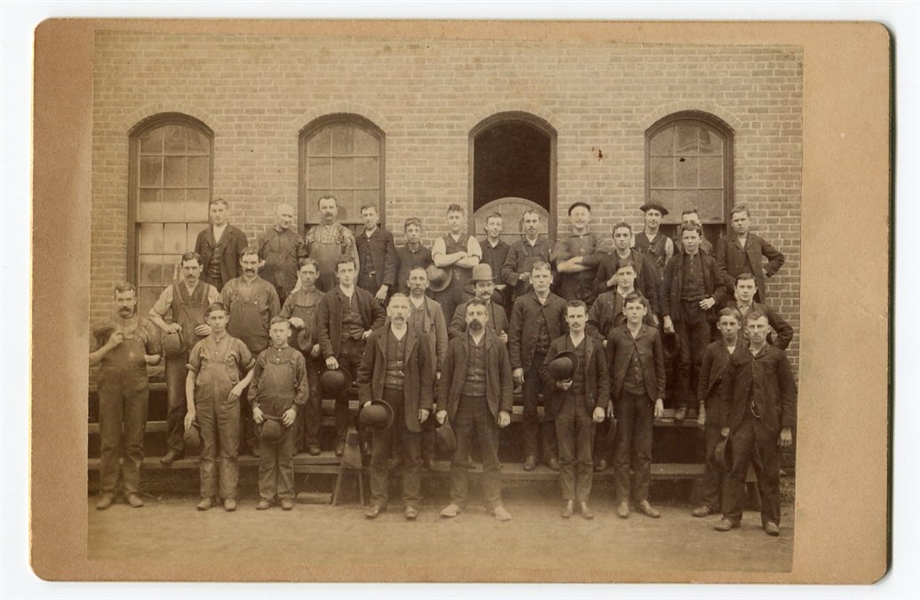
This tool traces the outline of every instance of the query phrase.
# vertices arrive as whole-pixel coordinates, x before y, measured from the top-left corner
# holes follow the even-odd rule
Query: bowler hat
[[[180,331],[172,331],[162,336],[162,347],[163,353],[166,358],[173,358],[181,355],[184,349],[184,342]]]
[[[490,264],[478,264],[473,267],[471,274],[470,282],[474,284],[478,281],[494,281],[494,278]]]
[[[313,346],[311,339],[311,335],[306,326],[298,330],[296,341],[297,339],[297,346],[303,353],[307,353],[311,351]]]
[[[733,467],[733,449],[732,442],[730,437],[727,437],[718,443],[715,450],[715,457],[718,464],[722,467],[725,472],[731,471]]]
[[[443,269],[432,264],[425,269],[429,280],[429,289],[433,292],[439,292],[444,290],[450,285],[452,278],[452,271],[449,269]]]
[[[332,370],[332,369],[324,371],[320,376],[320,384],[322,391],[328,398],[341,399],[349,389],[352,381],[351,376],[348,371],[340,367],[340,368]]]
[[[559,381],[566,381],[572,378],[578,367],[578,359],[576,354],[571,351],[562,351],[549,363],[549,370],[554,380]]]
[[[394,420],[394,410],[390,404],[382,400],[372,400],[371,402],[360,409],[358,416],[359,423],[364,427],[377,430],[384,430],[389,428],[392,424]]]
[[[435,429],[437,444],[438,447],[441,451],[452,455],[455,451],[457,446],[456,436],[448,420],[445,419],[444,423]]]
[[[660,204],[653,202],[644,204],[639,209],[644,213],[651,209],[658,210],[663,217],[669,214],[669,211]]]
[[[266,417],[265,421],[263,421],[259,435],[260,439],[267,442],[275,442],[281,439],[284,434],[284,425],[276,418],[270,417]]]
[[[197,421],[193,421],[190,427],[187,428],[183,436],[185,456],[189,456],[199,454],[201,449],[201,439],[199,426]]]

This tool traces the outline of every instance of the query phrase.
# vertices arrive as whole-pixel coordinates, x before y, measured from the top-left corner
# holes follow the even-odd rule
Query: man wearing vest
[[[503,505],[501,495],[501,468],[498,457],[499,431],[511,423],[513,383],[510,359],[506,348],[486,326],[488,318],[485,302],[476,298],[467,304],[467,332],[451,341],[443,368],[441,383],[438,387],[437,421],[442,424],[448,418],[454,429],[457,442],[450,469],[451,503],[440,512],[441,517],[454,518],[466,508],[469,460],[472,441],[475,434],[483,462],[482,486],[487,510],[499,521],[509,521],[512,517]]]
[[[203,270],[201,277],[205,282],[213,286],[220,292],[226,283],[242,274],[240,264],[241,252],[249,245],[246,234],[227,222],[228,202],[221,198],[212,201],[209,206],[209,214],[210,226],[198,233],[194,250],[200,257],[200,264]]]
[[[534,209],[526,209],[522,215],[522,224],[523,234],[522,239],[513,242],[501,270],[501,278],[509,286],[513,288],[512,303],[529,292],[532,288],[530,280],[531,268],[534,263],[539,261],[550,263],[552,244],[550,240],[541,238],[539,232],[541,224],[540,213]]]
[[[271,319],[280,313],[280,303],[275,286],[258,275],[259,256],[256,248],[248,247],[243,250],[240,261],[243,275],[227,283],[221,293],[221,302],[227,309],[229,318],[227,333],[243,342],[251,354],[256,357],[269,346],[269,328]],[[240,398],[241,412],[241,447],[245,443],[254,457],[259,455],[259,441],[256,434],[247,395]]]
[[[609,244],[602,244],[599,236],[588,230],[591,213],[591,205],[580,201],[572,204],[567,211],[572,225],[570,233],[559,237],[552,251],[552,257],[559,275],[558,287],[556,293],[565,300],[581,299],[589,308],[596,298],[595,279],[597,268],[603,255],[610,252]]]
[[[661,219],[670,212],[660,204],[652,202],[645,204],[639,208],[644,214],[644,230],[634,236],[634,248],[649,257],[656,269],[659,278],[663,277],[665,266],[673,255],[675,249],[674,242],[660,231]]]
[[[308,231],[305,239],[308,255],[318,262],[319,276],[316,282],[316,287],[323,292],[330,292],[336,285],[336,267],[338,259],[343,256],[352,257],[356,266],[360,264],[354,235],[349,229],[337,221],[339,211],[336,197],[327,195],[318,199],[317,204],[320,215],[321,222]]]
[[[184,422],[186,410],[185,387],[189,352],[197,342],[210,335],[210,327],[206,324],[205,311],[209,305],[220,300],[220,294],[214,286],[200,280],[202,268],[199,255],[193,252],[187,252],[181,256],[180,264],[182,279],[165,288],[149,313],[149,319],[165,334],[178,334],[182,346],[175,355],[165,355],[165,374],[167,389],[167,452],[159,461],[167,467],[184,454]],[[171,322],[167,323],[164,318],[170,316]]]
[[[757,289],[755,300],[766,303],[766,288],[765,279],[774,276],[785,262],[785,256],[762,238],[750,232],[749,210],[744,206],[740,205],[733,208],[731,212],[732,232],[718,240],[715,255],[718,267],[727,285],[731,285],[734,278],[743,273],[750,273],[754,275]]]
[[[295,212],[291,204],[281,203],[276,208],[276,221],[274,225],[265,230],[258,240],[258,247],[260,259],[260,276],[274,285],[282,306],[297,282],[298,272],[298,260],[307,256],[307,250],[303,239],[295,227]]]
[[[473,285],[474,297],[484,302],[489,317],[486,325],[503,343],[507,343],[509,324],[504,308],[493,301],[494,287],[493,273],[490,266],[485,264],[480,264],[473,268],[470,281]],[[461,336],[466,330],[466,307],[469,300],[459,305],[456,309],[448,329],[448,333],[451,339]]]
[[[479,264],[482,258],[482,249],[476,238],[464,233],[465,210],[458,204],[451,204],[447,210],[447,218],[449,233],[435,240],[432,249],[432,259],[435,266],[449,271],[450,279],[446,288],[438,292],[432,292],[432,296],[442,307],[446,321],[453,319],[457,306],[463,302],[465,292],[473,267]]]

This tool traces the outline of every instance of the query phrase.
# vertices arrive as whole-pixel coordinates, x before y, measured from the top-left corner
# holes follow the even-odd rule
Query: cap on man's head
[[[669,214],[668,210],[660,204],[655,202],[651,202],[645,204],[640,207],[640,209],[644,214],[650,210],[656,210],[660,212],[663,217]]]

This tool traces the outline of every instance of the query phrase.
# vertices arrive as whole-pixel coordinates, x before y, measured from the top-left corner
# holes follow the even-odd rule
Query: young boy
[[[698,422],[700,426],[705,428],[706,464],[702,493],[702,505],[691,511],[694,517],[703,517],[717,513],[721,508],[722,491],[724,474],[715,457],[715,449],[721,439],[718,415],[714,405],[724,372],[730,358],[738,347],[745,348],[746,344],[739,334],[741,315],[737,309],[725,308],[720,311],[717,326],[722,338],[713,342],[708,346],[704,355],[699,380],[697,396],[700,400]]]
[[[373,204],[368,204],[361,207],[361,215],[365,228],[363,234],[356,236],[356,246],[359,257],[359,263],[360,267],[357,280],[357,285],[374,295],[378,302],[384,303],[388,294],[395,284],[397,273],[397,265],[396,250],[392,233],[384,228],[379,227],[379,218],[377,206]]]
[[[202,511],[212,508],[217,495],[224,499],[224,510],[231,512],[237,509],[238,463],[240,428],[240,396],[250,383],[255,362],[245,343],[227,334],[228,312],[222,303],[213,303],[206,309],[206,319],[211,331],[209,336],[195,345],[190,353],[186,383],[187,412],[185,422],[186,432],[197,420],[201,436],[201,448],[199,464],[201,500],[195,508]],[[219,487],[216,459],[220,454]],[[248,374],[241,380],[239,376],[240,369]]]
[[[553,388],[553,403],[556,415],[555,422],[559,454],[560,478],[565,504],[562,511],[562,518],[570,518],[573,514],[576,501],[583,518],[588,520],[593,519],[593,513],[587,505],[592,485],[593,473],[592,449],[595,425],[605,419],[605,410],[610,398],[609,372],[600,340],[585,335],[586,307],[583,301],[573,300],[566,303],[566,321],[569,334],[553,339],[542,366],[541,373],[544,382]],[[577,356],[577,367],[571,379],[559,381],[555,380],[549,366],[559,353],[567,351],[572,352]]]
[[[785,262],[785,256],[764,239],[750,232],[750,219],[748,209],[742,204],[731,209],[732,232],[718,240],[715,252],[715,256],[720,273],[727,284],[731,285],[735,278],[742,273],[752,273],[755,277],[757,291],[755,300],[762,303],[766,302],[766,288],[765,279],[774,276]]]
[[[406,239],[406,245],[396,248],[397,266],[397,277],[398,293],[409,294],[408,282],[410,274],[415,268],[425,269],[432,264],[431,250],[421,244],[422,224],[420,219],[416,217],[409,217],[404,224],[404,231]]]
[[[260,498],[256,508],[261,511],[268,509],[277,494],[282,509],[289,512],[294,506],[294,472],[293,468],[294,436],[291,430],[298,413],[305,407],[308,390],[308,379],[303,355],[287,343],[291,334],[291,324],[281,316],[272,319],[269,332],[272,345],[260,354],[254,367],[250,393],[254,421],[261,431],[268,419],[280,419],[283,429],[280,439],[270,440],[260,436],[259,492]]]
[[[501,213],[493,212],[486,217],[486,230],[487,238],[480,243],[482,251],[482,258],[480,264],[488,264],[498,279],[502,281],[500,277],[505,262],[510,250],[510,246],[501,240],[501,236],[503,232],[503,219]],[[504,282],[495,284],[495,301],[499,301],[504,308],[509,319],[511,312],[511,290]]]
[[[618,504],[617,515],[624,519],[629,517],[630,491],[640,511],[649,517],[658,518],[661,514],[648,503],[651,472],[651,453],[654,418],[660,416],[663,410],[662,394],[665,382],[662,346],[658,329],[642,323],[648,311],[647,301],[639,295],[630,295],[625,300],[623,310],[627,321],[609,334],[607,346],[608,363],[612,365],[614,410],[619,422],[614,447],[615,487]],[[630,485],[630,454],[634,456],[635,486]]]
[[[449,271],[451,276],[446,288],[438,292],[432,291],[432,296],[442,307],[446,321],[453,319],[456,309],[464,300],[464,293],[470,281],[473,268],[482,261],[482,249],[477,239],[464,232],[466,221],[466,210],[458,204],[449,204],[447,211],[447,221],[449,232],[435,240],[432,249],[432,260],[436,267]]]

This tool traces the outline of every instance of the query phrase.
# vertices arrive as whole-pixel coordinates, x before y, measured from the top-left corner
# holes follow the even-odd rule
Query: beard
[[[468,329],[471,331],[478,332],[482,330],[484,326],[482,322],[478,320],[474,319],[468,325]]]

